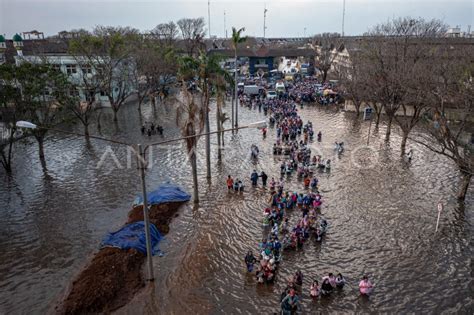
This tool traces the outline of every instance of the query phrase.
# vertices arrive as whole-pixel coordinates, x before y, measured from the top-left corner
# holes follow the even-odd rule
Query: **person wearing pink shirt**
[[[367,276],[364,276],[362,280],[360,281],[359,286],[360,293],[363,295],[369,295],[371,292],[373,288],[373,286],[371,282],[369,281]]]

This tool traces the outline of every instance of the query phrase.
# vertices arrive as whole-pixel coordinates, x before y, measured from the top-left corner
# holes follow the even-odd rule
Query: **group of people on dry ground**
[[[156,125],[152,122],[146,122],[142,125],[141,130],[141,134],[150,137],[155,134],[163,135],[163,131],[164,131],[163,127],[160,125]]]

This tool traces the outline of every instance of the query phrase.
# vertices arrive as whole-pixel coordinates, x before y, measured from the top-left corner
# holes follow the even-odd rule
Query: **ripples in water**
[[[274,131],[270,129],[265,140],[257,130],[244,130],[225,136],[226,147],[222,163],[214,163],[212,181],[206,181],[204,155],[199,156],[201,204],[196,207],[189,203],[172,223],[167,239],[161,246],[167,255],[154,258],[157,281],[118,313],[182,314],[186,312],[203,313],[271,313],[279,310],[279,296],[289,276],[299,269],[305,274],[302,305],[304,313],[325,312],[465,312],[473,303],[468,287],[472,282],[472,193],[463,210],[453,200],[458,178],[450,162],[414,144],[415,156],[411,166],[400,160],[398,150],[400,138],[394,129],[391,144],[383,143],[384,127],[370,134],[370,148],[366,148],[368,122],[353,123],[352,115],[325,108],[307,106],[301,112],[305,121],[311,120],[316,130],[323,132],[323,143],[312,143],[312,150],[333,159],[332,172],[318,174],[325,202],[322,212],[331,224],[325,240],[319,245],[309,243],[301,250],[285,253],[275,285],[256,285],[254,277],[246,272],[242,257],[247,250],[256,248],[264,233],[261,223],[262,213],[268,199],[268,191],[262,188],[252,189],[249,184],[244,194],[228,193],[224,182],[228,174],[247,180],[252,169],[263,170],[271,177],[280,178],[279,165],[283,157],[272,156]],[[89,146],[82,139],[52,135],[52,141],[45,142],[50,177],[45,177],[38,162],[36,144],[18,146],[14,179],[3,178],[4,185],[0,188],[3,216],[0,232],[0,312],[13,313],[44,312],[97,247],[104,234],[123,224],[133,198],[140,190],[136,168],[126,168],[128,150],[112,145],[111,149],[125,168],[119,170],[110,162],[97,169],[106,145],[94,139]],[[153,150],[154,167],[146,173],[149,189],[164,181],[174,181],[192,191],[192,181],[184,146],[179,144]],[[103,125],[103,135],[135,143],[159,141],[160,137],[142,138],[135,108],[124,107],[118,127]],[[342,272],[349,282],[344,290],[327,299],[310,300],[308,292],[311,281],[329,272]],[[357,294],[358,281],[363,273],[369,274],[376,286],[373,296],[365,300]],[[171,120],[162,119],[171,108],[161,109],[157,116],[164,126],[166,139],[180,134]],[[447,202],[438,233],[434,234],[436,219],[436,205],[441,196]],[[240,115],[243,124],[263,118],[263,114],[242,108]],[[286,188],[300,192],[304,185],[294,176],[287,179]],[[345,141],[346,150],[342,156],[335,156],[332,144],[336,141]],[[256,162],[249,158],[249,146],[257,143],[262,152]],[[200,140],[200,148],[203,153],[204,138]],[[293,211],[291,218],[295,221],[298,213]]]

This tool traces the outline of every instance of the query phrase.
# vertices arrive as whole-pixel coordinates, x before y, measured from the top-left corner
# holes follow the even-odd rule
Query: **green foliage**
[[[28,120],[43,127],[51,127],[59,123],[63,118],[64,108],[68,103],[78,101],[75,97],[70,95],[70,91],[71,85],[64,74],[56,71],[47,65],[41,64],[22,63],[20,66],[10,65],[4,65],[0,66],[0,77],[4,83],[2,86],[2,94],[0,101],[3,107],[9,107],[17,112],[17,119],[21,119]]]
[[[245,30],[245,28],[243,27],[238,30],[234,27],[232,27],[232,43],[234,50],[236,50],[238,45],[239,44],[244,42],[247,40],[247,36],[241,36],[241,35]]]

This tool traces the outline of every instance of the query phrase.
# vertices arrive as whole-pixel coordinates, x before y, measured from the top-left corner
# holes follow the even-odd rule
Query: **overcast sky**
[[[35,30],[42,31],[47,35],[54,35],[60,31],[81,28],[91,29],[96,25],[130,26],[146,31],[163,22],[175,21],[183,17],[205,17],[207,23],[208,11],[207,0],[103,0],[99,1],[83,0],[0,0],[0,32],[10,38],[14,33]],[[473,0],[346,0],[345,34],[350,35],[362,34],[372,26],[391,18],[402,16],[422,17],[426,19],[437,18],[452,26],[460,25],[465,32],[470,24],[474,30]],[[267,10],[267,37],[283,37],[308,35],[325,32],[341,32],[343,0],[266,0]],[[226,28],[230,34],[231,26],[246,27],[246,35],[263,36],[263,19],[264,1],[256,0],[211,0],[211,34],[220,37],[225,36],[224,19],[224,10],[226,14]]]

